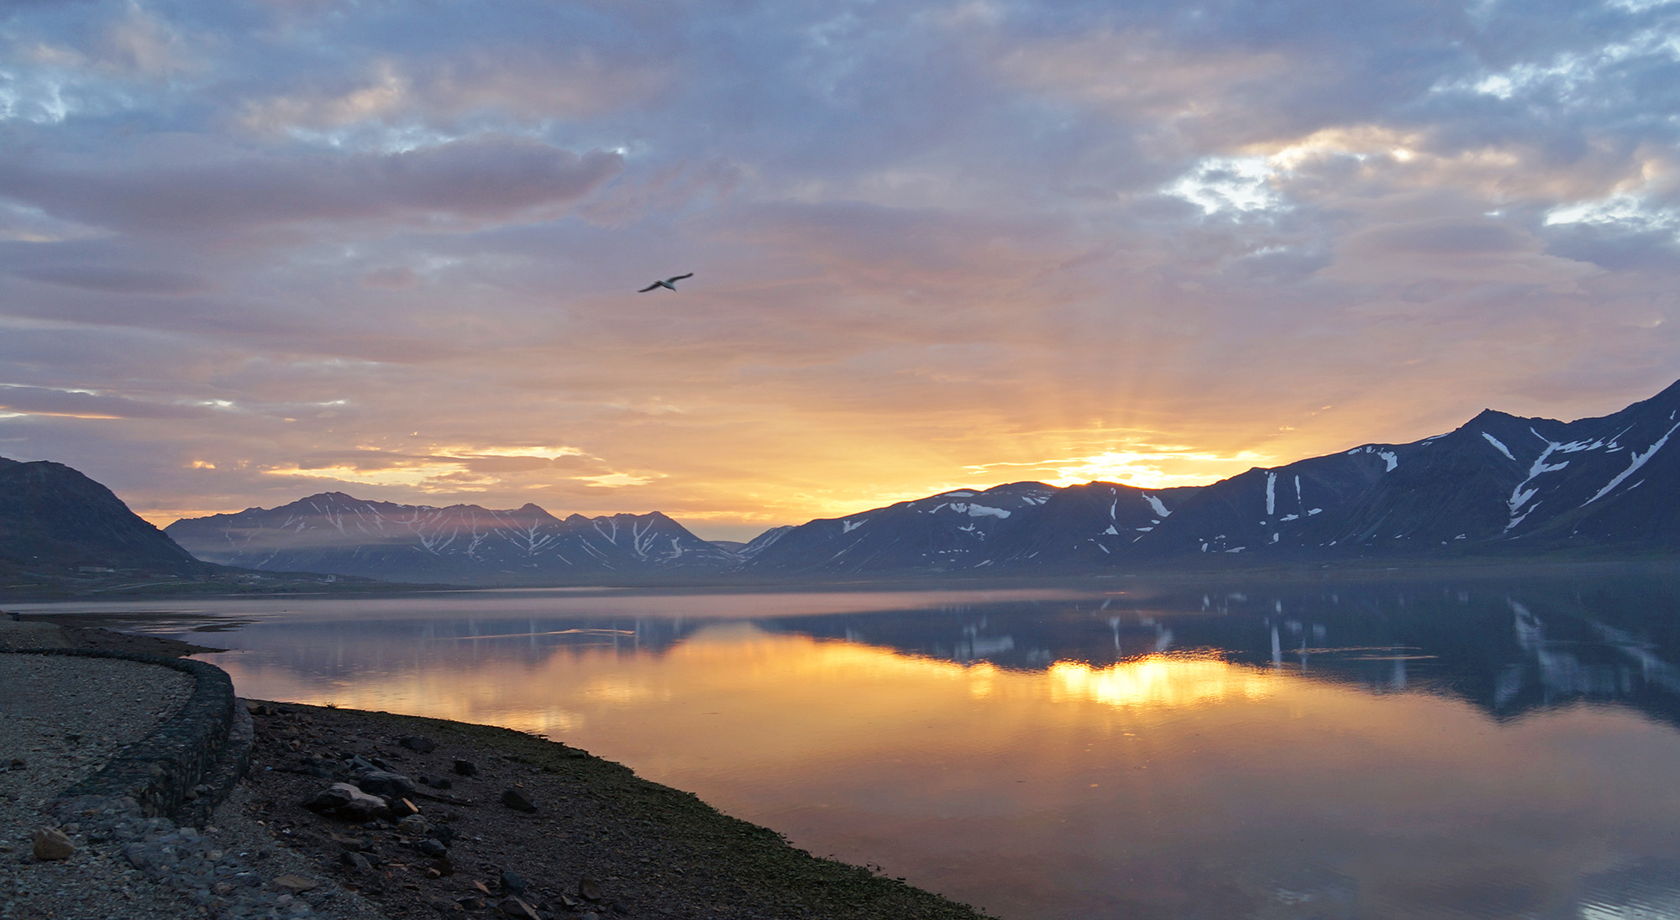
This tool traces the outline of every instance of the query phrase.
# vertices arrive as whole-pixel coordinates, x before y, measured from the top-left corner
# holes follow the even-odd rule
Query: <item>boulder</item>
[[[446,845],[436,839],[428,837],[415,844],[415,849],[425,855],[436,858],[447,856],[448,849]]]
[[[32,850],[34,858],[38,860],[66,860],[75,852],[75,846],[68,836],[61,830],[55,827],[44,827],[36,829],[32,837]]]
[[[388,812],[386,801],[378,796],[369,794],[348,783],[335,783],[302,802],[303,807],[321,814],[349,821],[369,821]]]
[[[498,908],[503,914],[523,920],[542,920],[535,909],[528,903],[517,897],[508,897],[499,902]]]
[[[373,770],[358,774],[355,778],[355,785],[365,792],[375,795],[391,797],[406,797],[415,794],[414,784],[409,778],[400,774],[383,770]]]
[[[514,810],[527,813],[533,813],[537,811],[537,807],[525,794],[518,790],[509,788],[501,794],[501,802],[507,807]]]

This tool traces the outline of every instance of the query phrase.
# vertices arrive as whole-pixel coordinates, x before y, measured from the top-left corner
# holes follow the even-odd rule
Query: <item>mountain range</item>
[[[254,509],[174,522],[165,533],[203,560],[266,571],[302,571],[364,576],[396,581],[471,584],[551,584],[579,578],[630,577],[691,571],[720,571],[736,565],[739,554],[700,539],[663,513],[621,514],[591,518],[576,514],[561,519],[531,503],[514,510],[494,510],[464,504],[441,507],[361,500],[340,492],[326,492],[272,509]]]
[[[441,507],[370,501],[333,491],[278,507],[181,520],[160,533],[135,517],[109,491],[60,464],[0,462],[0,560],[190,568],[196,560],[268,572],[313,572],[410,582],[519,585],[693,578],[1096,572],[1213,562],[1304,562],[1411,557],[1514,556],[1575,550],[1609,555],[1680,551],[1680,449],[1666,449],[1680,427],[1680,382],[1609,416],[1565,422],[1485,411],[1450,432],[1407,444],[1370,444],[1273,468],[1260,468],[1205,486],[1149,490],[1105,481],[1063,487],[1028,481],[948,492],[849,515],[771,529],[746,544],[704,541],[663,513],[557,517],[533,504],[502,511],[466,504]]]
[[[1258,468],[1207,486],[1154,490],[1101,482],[1058,488],[1038,483],[1015,483],[981,491],[960,490],[835,519],[817,520],[765,538],[746,568],[801,572],[864,572],[876,570],[1083,569],[1158,563],[1214,555],[1298,561],[1413,555],[1510,555],[1577,548],[1618,552],[1680,549],[1680,448],[1664,451],[1680,425],[1680,382],[1610,416],[1566,422],[1484,411],[1456,430],[1408,444],[1370,444],[1273,468]]]

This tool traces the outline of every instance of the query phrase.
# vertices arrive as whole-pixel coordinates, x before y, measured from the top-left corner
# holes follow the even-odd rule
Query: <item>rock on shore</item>
[[[772,831],[723,815],[687,793],[642,780],[626,768],[570,747],[506,729],[404,716],[287,704],[253,703],[257,745],[247,782],[251,817],[263,822],[281,843],[305,855],[327,875],[369,900],[394,920],[454,915],[572,920],[613,917],[754,920],[789,918],[977,920],[983,916],[972,909],[855,866],[818,858],[793,847]]]

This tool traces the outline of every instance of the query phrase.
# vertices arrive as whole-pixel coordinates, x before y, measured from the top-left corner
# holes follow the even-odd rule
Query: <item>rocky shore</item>
[[[245,700],[253,728],[249,770],[233,793],[197,828],[140,812],[126,800],[11,795],[13,808],[0,849],[0,920],[208,917],[242,920],[335,917],[364,920],[478,916],[555,920],[603,918],[881,918],[980,919],[975,910],[861,868],[810,856],[767,829],[723,815],[688,793],[641,780],[628,769],[568,746],[506,729],[397,715]],[[67,626],[55,639],[118,646],[140,638],[114,633],[80,635]],[[46,829],[63,835],[43,845],[39,838]],[[157,653],[163,640],[146,639],[146,652]],[[49,786],[71,777],[53,774]],[[53,757],[37,750],[37,764]]]

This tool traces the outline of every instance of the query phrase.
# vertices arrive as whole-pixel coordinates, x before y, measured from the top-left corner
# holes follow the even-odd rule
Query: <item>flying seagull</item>
[[[676,276],[664,280],[656,281],[645,288],[639,290],[638,293],[643,293],[652,291],[658,288],[663,288],[675,291],[675,282],[692,277],[694,273],[693,272]]]

